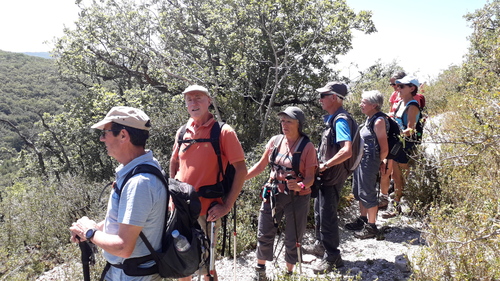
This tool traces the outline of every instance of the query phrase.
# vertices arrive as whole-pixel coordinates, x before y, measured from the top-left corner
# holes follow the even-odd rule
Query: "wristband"
[[[302,188],[300,189],[305,189],[306,188],[304,184],[302,183],[304,182],[298,182],[297,184]]]

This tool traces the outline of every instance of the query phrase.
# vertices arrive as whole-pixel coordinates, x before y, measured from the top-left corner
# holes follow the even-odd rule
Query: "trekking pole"
[[[215,221],[211,221],[210,224],[210,256],[209,267],[208,276],[210,277],[210,281],[214,281],[215,267],[215,238]],[[213,202],[209,208],[209,211],[213,206],[217,205],[217,202]],[[208,211],[207,212],[207,219],[208,217]]]
[[[284,222],[282,220],[279,227],[278,225],[277,233],[278,231],[278,237],[275,244],[276,244],[274,249],[273,254],[274,266],[277,268],[279,268],[278,262],[278,258],[283,250],[285,243],[283,242],[276,255],[276,250],[278,249],[279,245],[280,242],[283,235],[283,226]]]
[[[272,219],[275,227],[278,227],[278,222],[276,218],[276,190],[275,192],[276,187],[273,186],[271,189],[270,194],[270,203]]]
[[[299,241],[298,234],[297,224],[296,219],[296,212],[295,208],[294,199],[296,192],[293,192],[292,190],[291,199],[292,206],[293,212],[294,221],[296,244],[297,251],[299,266],[299,273],[302,274],[302,256],[301,245]]]
[[[91,280],[90,275],[90,269],[89,265],[94,263],[93,252],[93,251],[90,245],[87,241],[82,241],[84,242],[79,242],[79,246],[81,251],[81,257],[83,272],[84,277],[84,281],[89,281]],[[77,238],[80,240],[79,236]]]
[[[234,240],[233,247],[233,280],[235,281],[237,280],[236,275],[236,262],[237,244],[237,233],[236,214],[237,207],[236,202],[236,200],[234,204],[233,223],[233,234]]]
[[[301,249],[301,245],[299,241],[298,234],[297,224],[296,217],[296,212],[294,198],[297,193],[297,195],[300,193],[292,190],[290,190],[291,194],[291,201],[293,212],[294,225],[295,231],[296,245],[298,258],[299,266],[299,273],[302,274],[302,262]],[[293,176],[289,174],[286,177],[287,180],[293,179]]]
[[[380,198],[381,188],[380,184],[381,180],[381,175],[380,170],[377,174],[376,182],[377,198],[377,202],[380,202]],[[386,173],[388,168],[387,167],[387,163],[386,166]]]

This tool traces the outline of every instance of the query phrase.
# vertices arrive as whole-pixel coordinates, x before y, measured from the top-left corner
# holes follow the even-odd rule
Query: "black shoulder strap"
[[[183,152],[187,150],[191,145],[197,142],[209,142],[211,143],[218,160],[219,171],[219,175],[225,176],[224,175],[220,146],[220,140],[221,128],[227,123],[223,122],[215,122],[211,129],[210,135],[210,139],[194,139],[184,140],[184,136],[187,129],[186,125],[182,126],[179,132],[177,141],[178,145],[178,152],[182,143],[189,143],[183,150]],[[219,178],[218,176],[217,182]]]
[[[125,185],[130,179],[132,177],[137,174],[142,173],[147,173],[152,174],[159,178],[162,182],[167,190],[167,197],[168,195],[168,182],[167,182],[164,174],[156,167],[152,165],[148,164],[140,164],[133,168],[125,177],[122,184],[119,188],[115,188],[115,192],[120,196],[123,188]]]
[[[383,117],[387,119],[389,117],[386,114],[380,111],[376,113],[375,113],[373,118],[369,121],[368,126],[371,132],[374,132],[374,124],[376,120],[380,117]]]
[[[305,147],[310,141],[310,140],[307,136],[303,136],[301,141],[296,150],[297,151],[294,151],[292,158],[292,168],[297,176],[298,176],[301,174],[299,168],[300,170],[300,161],[302,153]]]
[[[225,176],[224,175],[220,146],[220,138],[221,130],[222,126],[226,123],[222,122],[215,122],[211,129],[210,137],[210,141],[217,156],[219,169],[219,175]]]
[[[179,146],[182,142],[183,144],[183,139],[187,129],[187,125],[186,124],[181,127],[178,137],[178,141],[177,139]]]
[[[122,189],[128,181],[132,177],[137,174],[142,173],[147,173],[152,174],[159,178],[162,182],[167,192],[167,200],[170,200],[170,195],[168,187],[168,183],[166,179],[164,174],[156,167],[152,165],[148,164],[140,164],[135,167],[126,175],[122,184],[119,189],[115,187],[115,191],[120,198]],[[141,231],[139,235],[149,250],[151,254],[149,255],[154,259],[155,250],[143,232]],[[168,206],[165,212],[165,219],[163,233],[165,233],[168,216]]]
[[[419,101],[413,100],[409,102],[406,106],[405,111],[407,111],[410,106],[415,106],[420,110],[418,111],[422,111],[422,110],[418,102]]]
[[[414,100],[412,100],[406,105],[402,115],[401,117],[403,120],[404,125],[405,123],[405,128],[408,121],[409,120],[404,120],[403,117],[408,110],[410,106],[415,106],[419,109],[420,115],[418,120],[416,120],[416,124],[418,124],[420,119],[422,118],[422,109],[421,109],[419,104],[418,101]],[[399,110],[399,106],[398,104],[398,108]],[[400,102],[403,103],[403,101]],[[397,113],[397,110],[396,111]]]
[[[275,161],[279,150],[278,148],[280,147],[281,143],[284,138],[284,136],[283,134],[279,134],[281,135],[277,136],[274,142],[274,146],[272,152],[271,151],[270,163],[271,165],[274,164]]]

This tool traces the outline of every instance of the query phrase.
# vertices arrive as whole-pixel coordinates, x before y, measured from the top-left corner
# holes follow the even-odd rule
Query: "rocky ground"
[[[422,223],[414,218],[404,215],[389,219],[383,219],[379,213],[377,223],[378,229],[385,229],[383,240],[369,239],[361,240],[354,237],[353,232],[344,228],[345,223],[353,221],[358,214],[357,203],[340,213],[340,220],[341,252],[345,266],[337,272],[326,274],[315,275],[312,270],[314,263],[322,259],[314,255],[303,253],[302,274],[299,274],[299,268],[289,280],[350,280],[349,278],[356,280],[400,280],[408,280],[411,273],[407,265],[407,256],[411,256],[424,242],[421,236]],[[256,263],[255,251],[249,251],[238,254],[235,277],[234,260],[225,258],[215,261],[220,281],[236,280],[241,281],[251,281],[255,274],[254,267]],[[70,280],[69,273],[75,269],[66,264],[45,273],[37,279],[37,281]],[[282,250],[277,262],[268,262],[266,274],[270,280],[278,280],[278,276],[283,276],[285,271],[284,254]],[[303,242],[303,248],[314,243],[313,231],[309,229]],[[81,264],[75,267],[80,270]],[[278,249],[282,248],[280,243]]]
[[[332,273],[315,276],[312,269],[314,264],[322,258],[309,254],[303,254],[302,275],[298,274],[298,267],[292,279],[299,280],[301,276],[311,278],[318,277],[314,280],[335,280],[339,277],[359,276],[359,280],[408,280],[411,273],[407,265],[407,258],[424,244],[420,231],[422,223],[415,219],[404,215],[389,219],[384,219],[379,215],[377,225],[379,229],[385,229],[384,240],[369,239],[361,240],[354,237],[353,232],[345,229],[344,224],[352,221],[358,213],[356,206],[352,206],[348,210],[344,210],[341,215],[341,227],[340,231],[341,239],[341,251],[345,266],[337,273]],[[241,281],[252,280],[256,259],[254,250],[246,253],[242,253],[237,259],[236,279],[234,278],[233,259],[224,259],[217,261],[217,269],[220,281],[236,280]],[[277,263],[268,262],[266,273],[269,279],[277,280],[277,276],[283,275],[285,268],[284,255],[282,251]],[[303,242],[303,247],[314,242],[312,231],[308,231]]]

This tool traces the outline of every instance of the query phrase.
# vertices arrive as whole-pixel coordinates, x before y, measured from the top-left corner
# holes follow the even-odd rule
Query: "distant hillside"
[[[4,119],[8,120],[13,124],[24,134],[32,136],[36,133],[33,128],[34,123],[40,120],[38,114],[42,114],[46,112],[53,113],[57,113],[63,110],[62,106],[79,94],[78,87],[59,80],[54,60],[48,59],[17,53],[0,51],[0,119]],[[22,141],[16,133],[4,123],[0,123],[0,165],[2,159],[5,159],[7,151],[12,151],[13,148],[19,151],[23,145]]]
[[[24,52],[23,54],[30,56],[40,57],[43,58],[48,59],[52,59],[52,57],[51,57],[49,52]]]

